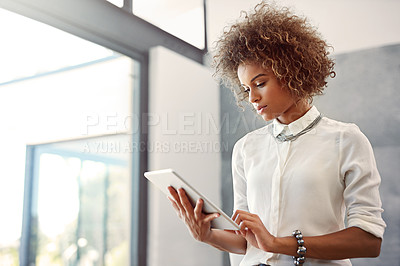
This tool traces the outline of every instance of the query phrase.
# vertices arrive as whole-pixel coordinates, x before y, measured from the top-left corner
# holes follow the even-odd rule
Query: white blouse
[[[308,126],[320,114],[316,107],[312,107],[304,116],[288,125],[281,124],[276,120],[264,127],[247,134],[236,143],[233,150],[232,164],[234,197],[234,209],[245,210],[258,215],[271,234],[278,237],[290,236],[293,230],[299,229],[304,236],[319,236],[355,226],[382,238],[386,226],[381,217],[382,210],[379,191],[380,179],[371,145],[356,125],[336,121],[324,117],[312,130],[293,141],[279,142],[275,137],[282,132],[295,135]],[[240,266],[248,266],[264,263],[276,266],[293,264],[291,256],[268,253],[249,245]],[[350,260],[322,260],[307,258],[305,265],[313,266],[322,265],[351,265]]]

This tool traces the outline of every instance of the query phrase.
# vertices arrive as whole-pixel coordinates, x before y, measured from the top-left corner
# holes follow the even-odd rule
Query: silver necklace
[[[297,134],[295,135],[292,134],[288,135],[281,133],[276,136],[276,139],[281,142],[289,141],[293,141],[297,139],[300,136],[308,132],[319,123],[319,122],[322,118],[322,116],[321,114],[305,128]]]

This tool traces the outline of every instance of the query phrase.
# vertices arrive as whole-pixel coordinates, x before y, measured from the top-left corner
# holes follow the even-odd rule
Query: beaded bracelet
[[[294,256],[293,257],[293,261],[294,265],[303,265],[303,264],[305,261],[306,248],[304,245],[303,235],[302,234],[300,230],[296,230],[294,231],[293,231],[292,235],[296,238],[298,246],[297,251],[298,257]]]

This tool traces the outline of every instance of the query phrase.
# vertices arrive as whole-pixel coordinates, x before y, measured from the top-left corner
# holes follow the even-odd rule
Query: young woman
[[[199,201],[193,209],[183,191],[169,188],[171,195],[170,199],[179,217],[184,221],[194,238],[225,251],[244,255],[241,265],[338,265],[351,265],[349,258],[364,257],[375,257],[379,255],[382,237],[386,226],[381,217],[382,210],[379,192],[380,178],[370,143],[356,125],[336,121],[322,116],[312,102],[313,96],[321,94],[326,84],[326,78],[335,76],[333,60],[329,58],[328,45],[305,19],[295,16],[287,9],[260,3],[254,10],[224,32],[217,44],[214,60],[216,72],[234,91],[239,101],[248,100],[265,121],[273,121],[264,127],[249,133],[235,144],[232,160],[234,193],[234,221],[242,226],[240,231],[212,230],[209,223],[219,215],[202,213],[203,201]]]

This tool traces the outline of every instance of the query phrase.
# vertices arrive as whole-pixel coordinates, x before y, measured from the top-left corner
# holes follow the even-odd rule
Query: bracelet
[[[292,235],[296,238],[298,246],[297,251],[298,257],[294,256],[293,257],[293,261],[294,265],[303,265],[303,264],[305,261],[306,248],[304,245],[303,235],[302,234],[300,230],[296,230],[294,231],[293,231]]]

